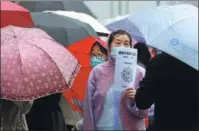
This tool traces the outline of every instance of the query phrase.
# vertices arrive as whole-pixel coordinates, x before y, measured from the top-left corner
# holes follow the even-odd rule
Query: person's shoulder
[[[98,65],[92,68],[92,69],[90,73],[91,74],[96,74],[97,73],[98,74],[105,69],[103,68],[106,67],[106,62],[103,63]]]
[[[165,55],[163,54],[159,54],[155,56],[150,60],[149,61],[150,64],[156,62],[158,62],[162,60],[163,57],[164,59]]]
[[[161,54],[160,54],[156,56],[152,59],[149,62],[146,70],[150,70],[149,71],[154,73],[155,74],[164,74],[164,76],[171,76],[172,73],[173,75],[173,76],[185,74],[184,72],[189,72],[189,67],[185,64],[179,60],[173,57],[172,56],[165,53]]]
[[[162,67],[170,69],[183,68],[181,69],[187,68],[187,65],[181,61],[174,57],[168,54],[164,53],[160,54],[156,56],[152,59],[149,61],[149,65],[155,67],[161,68]]]
[[[107,68],[112,67],[112,66],[108,60],[107,62],[106,62],[99,64],[92,69],[98,71],[100,70],[103,70]]]
[[[169,64],[169,62],[171,58],[170,56],[164,53],[160,54],[159,54],[154,57],[150,60],[149,59],[148,66],[157,67],[159,67],[163,65],[165,66],[165,64]]]
[[[167,56],[164,54],[159,54],[157,55],[151,59],[149,61],[146,67],[146,72],[150,72],[154,74],[155,75],[160,74],[158,75],[162,74],[163,71],[168,69],[165,68],[168,68],[167,65],[169,62],[167,62]]]
[[[96,72],[100,71],[103,67],[104,63],[102,63],[98,65],[94,67],[93,67],[92,71]]]

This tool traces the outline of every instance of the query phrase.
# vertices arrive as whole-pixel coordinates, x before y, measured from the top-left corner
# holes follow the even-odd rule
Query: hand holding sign
[[[129,99],[133,104],[134,102],[136,92],[136,90],[132,88],[129,88],[125,90],[124,94],[128,99],[129,97]]]

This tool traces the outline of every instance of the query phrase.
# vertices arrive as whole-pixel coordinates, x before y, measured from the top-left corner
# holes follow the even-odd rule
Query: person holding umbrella
[[[1,77],[0,114],[1,130],[6,131],[4,130],[19,131],[28,130],[26,122],[25,115],[30,109],[32,105],[32,101],[40,98],[58,93],[71,88],[72,84],[78,73],[81,66],[75,57],[67,50],[59,44],[44,31],[37,28],[26,28],[11,26],[12,25],[1,28]]]
[[[140,109],[148,109],[151,105],[155,104],[154,122],[154,126],[152,130],[175,130],[198,131],[199,114],[198,97],[198,27],[198,8],[194,6],[186,4],[178,4],[180,5],[166,6],[155,7],[152,9],[146,9],[145,11],[141,11],[134,14],[129,18],[136,28],[139,29],[147,44],[162,51],[162,53],[154,57],[150,60],[146,69],[146,74],[143,80],[140,82],[139,87],[135,96],[135,102],[136,106]],[[155,18],[157,19],[150,19]]]
[[[198,71],[187,65],[175,58],[165,53],[161,53],[163,54],[158,55],[151,60],[150,61],[146,70],[146,76],[140,84],[140,88],[137,91],[135,99],[136,100],[136,104],[139,109],[148,109],[155,102],[155,118],[154,125],[153,129],[162,130],[184,130],[195,131],[197,130],[198,120]]]

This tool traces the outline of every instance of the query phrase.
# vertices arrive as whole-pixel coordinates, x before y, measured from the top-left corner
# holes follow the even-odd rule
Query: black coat
[[[43,130],[50,131],[65,131],[65,124],[64,117],[59,105],[60,98],[60,94],[55,94],[35,100],[33,105],[30,111],[27,115],[27,122],[30,131],[34,131],[38,130],[43,131]]]
[[[149,108],[155,102],[155,115],[154,128],[158,130],[163,130],[161,129],[168,130],[197,130],[197,126],[199,123],[198,119],[199,115],[198,114],[199,110],[198,105],[199,103],[198,98],[199,92],[198,94],[199,89],[198,82],[198,71],[192,68],[178,60],[166,54],[161,54],[152,59],[149,63],[146,70],[146,75],[144,79],[140,83],[140,87],[137,91],[135,99],[136,100],[136,104],[139,109],[145,109]]]

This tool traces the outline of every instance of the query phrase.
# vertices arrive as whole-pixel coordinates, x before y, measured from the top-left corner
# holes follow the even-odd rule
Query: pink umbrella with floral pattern
[[[79,72],[80,66],[78,62],[75,58],[69,51],[59,44],[46,33],[42,30],[35,28],[25,28],[10,26],[8,26],[1,29],[1,87],[0,98],[3,99],[21,101],[26,101],[35,99],[66,90],[70,88],[78,72]]]

